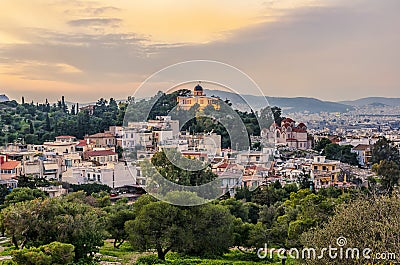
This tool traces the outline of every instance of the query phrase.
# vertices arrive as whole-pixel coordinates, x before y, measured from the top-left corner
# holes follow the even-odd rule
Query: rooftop
[[[21,162],[19,161],[8,161],[6,162],[5,162],[0,166],[2,170],[10,170],[14,169],[19,166]]]
[[[91,135],[87,136],[87,138],[104,138],[115,137],[112,134],[108,133],[98,133]]]
[[[353,150],[362,151],[364,151],[370,148],[370,145],[366,144],[358,144],[357,146],[353,148]]]
[[[72,136],[58,136],[54,138],[59,139],[73,139],[77,137]]]
[[[85,154],[88,156],[104,156],[113,155],[117,155],[117,153],[113,151],[109,150],[102,150],[98,151],[90,151]]]

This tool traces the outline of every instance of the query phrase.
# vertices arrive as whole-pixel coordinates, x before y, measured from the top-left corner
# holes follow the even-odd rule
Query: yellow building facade
[[[312,168],[311,175],[314,181],[315,186],[317,189],[320,188],[325,188],[331,186],[333,186],[338,183],[338,178],[340,171],[340,167],[339,169],[340,162],[338,161],[327,161],[325,157],[326,156],[315,156],[312,164]]]
[[[220,99],[215,97],[209,97],[205,95],[202,86],[199,84],[194,87],[193,92],[191,96],[178,96],[177,99],[179,109],[185,110],[189,110],[192,107],[197,104],[199,105],[199,109],[202,110],[206,107],[209,106],[213,106],[217,111],[220,107]]]

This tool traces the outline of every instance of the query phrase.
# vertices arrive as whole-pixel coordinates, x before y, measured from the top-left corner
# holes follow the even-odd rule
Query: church
[[[306,150],[312,148],[312,141],[309,137],[307,131],[307,126],[303,123],[299,123],[296,127],[295,121],[289,118],[285,118],[281,123],[280,126],[274,122],[269,130],[271,132],[275,135],[275,143],[278,145],[284,145],[294,149],[301,150]]]
[[[206,107],[211,105],[212,106],[217,110],[221,107],[219,103],[220,99],[216,97],[209,97],[204,94],[203,87],[199,84],[198,84],[194,87],[192,95],[188,96],[178,96],[177,99],[179,109],[188,110],[196,104],[200,105],[199,106],[199,109],[202,110]]]

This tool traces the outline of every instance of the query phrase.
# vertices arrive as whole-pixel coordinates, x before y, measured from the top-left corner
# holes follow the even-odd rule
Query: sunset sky
[[[329,100],[355,99],[370,96],[400,97],[400,33],[399,0],[223,0],[114,0],[110,1],[60,0],[1,0],[0,17],[0,93],[18,100],[23,96],[27,99],[42,102],[46,98],[53,102],[65,94],[68,101],[90,102],[102,97],[126,98],[150,75],[166,66],[188,60],[203,59],[220,61],[238,68],[250,76],[268,96],[306,96]]]

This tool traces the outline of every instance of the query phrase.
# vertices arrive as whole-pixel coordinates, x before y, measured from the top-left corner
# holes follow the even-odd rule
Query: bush
[[[204,260],[203,262],[198,265],[233,265],[234,263],[230,261],[216,260]]]
[[[51,256],[48,255],[36,248],[33,248],[29,249],[24,249],[16,251],[13,252],[13,258],[18,265],[50,265],[52,264],[52,260]]]
[[[138,265],[151,265],[160,264],[164,264],[163,261],[159,260],[157,256],[158,255],[146,255],[148,256],[143,256],[139,258],[138,259],[135,264]]]
[[[11,260],[3,260],[5,261],[0,261],[0,265],[16,265],[18,264]]]
[[[205,260],[199,259],[183,259],[179,260],[180,259],[176,260],[175,260],[171,262],[171,264],[176,265],[194,265],[203,264],[201,263]]]
[[[356,248],[360,250],[359,259],[346,259],[346,265],[357,264],[377,264],[376,260],[365,258],[362,253],[362,249],[372,249],[371,258],[376,253],[396,253],[392,260],[388,260],[381,264],[400,264],[400,257],[396,254],[400,252],[400,198],[395,196],[389,197],[374,197],[368,198],[360,198],[349,204],[342,205],[336,209],[336,213],[323,227],[319,227],[302,234],[302,243],[306,246],[318,249],[320,251],[327,246],[338,244],[338,238],[345,238],[345,243],[344,250]],[[343,260],[339,259],[332,259],[325,255],[320,259],[308,259],[306,264],[317,265],[322,265],[326,264],[339,265],[343,264]]]
[[[74,246],[70,244],[66,244],[58,242],[52,242],[52,243],[40,247],[40,250],[47,254],[51,256],[52,260],[52,264],[61,264],[59,265],[67,264],[73,261],[74,257]]]
[[[12,252],[13,260],[19,265],[60,265],[67,264],[73,261],[74,255],[74,246],[70,244],[65,244],[57,242],[53,242],[49,244],[42,246],[38,248],[34,248],[18,250]]]

